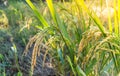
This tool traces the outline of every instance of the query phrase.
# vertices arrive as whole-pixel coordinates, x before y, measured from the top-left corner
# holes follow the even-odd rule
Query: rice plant
[[[119,74],[120,66],[119,58],[120,51],[119,53],[120,48],[118,47],[120,47],[119,40],[120,42],[119,33],[119,25],[120,20],[119,18],[120,14],[119,7],[120,3],[119,0],[114,0],[114,16],[113,23],[111,17],[107,0],[105,5],[108,9],[108,20],[107,24],[109,25],[104,25],[101,21],[101,20],[95,11],[87,6],[85,1],[83,0],[73,0],[69,3],[65,2],[61,3],[56,3],[51,0],[46,0],[46,8],[50,9],[49,10],[46,14],[50,14],[50,21],[46,20],[42,13],[39,13],[37,9],[34,5],[30,0],[26,0],[27,4],[30,6],[38,20],[42,23],[40,26],[36,26],[38,27],[40,31],[33,37],[29,40],[28,44],[25,51],[25,54],[27,54],[29,47],[33,46],[34,45],[32,56],[31,67],[31,75],[33,74],[34,68],[36,65],[36,58],[39,54],[41,51],[45,51],[44,57],[43,66],[45,65],[45,59],[47,54],[49,54],[51,58],[52,67],[55,68],[56,74],[57,75],[64,76],[68,75],[73,76],[71,75],[78,76],[101,76],[105,75],[106,76],[111,74],[112,76],[116,75],[115,76]],[[40,50],[40,48],[45,48],[45,50]],[[119,8],[117,10],[116,6],[117,7]],[[101,4],[102,4],[102,0],[101,0]]]

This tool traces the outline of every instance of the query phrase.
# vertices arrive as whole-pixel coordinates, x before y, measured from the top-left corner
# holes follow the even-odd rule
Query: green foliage
[[[8,21],[8,20],[5,13],[3,12],[5,11],[0,10],[0,29],[3,28],[7,28],[9,26]]]
[[[72,5],[68,7],[67,3],[64,2],[64,3],[63,7],[61,4],[57,3],[55,4],[58,4],[58,7],[56,7],[52,0],[47,0],[47,4],[49,9],[54,23],[53,24],[49,24],[52,23],[44,19],[43,24],[44,26],[44,21],[45,23],[50,25],[48,29],[52,28],[50,27],[54,28],[54,30],[50,30],[54,32],[54,35],[52,32],[52,34],[48,32],[47,38],[44,39],[46,40],[42,42],[44,43],[48,43],[49,41],[49,47],[51,47],[52,48],[48,50],[50,51],[48,52],[55,53],[55,54],[50,54],[55,58],[56,62],[54,62],[55,66],[58,65],[58,67],[54,67],[60,69],[62,69],[58,71],[63,74],[61,75],[67,75],[67,74],[83,76],[92,75],[103,75],[104,72],[107,72],[109,74],[111,74],[110,70],[111,71],[112,71],[110,66],[112,66],[114,71],[115,68],[117,70],[113,72],[115,73],[113,74],[117,75],[119,71],[119,56],[118,58],[119,50],[119,45],[114,39],[120,40],[119,39],[119,37],[115,36],[118,34],[117,18],[116,20],[117,15],[115,13],[115,32],[108,32],[112,29],[111,24],[109,27],[110,29],[106,31],[105,32],[106,27],[104,27],[101,21],[97,15],[90,9],[86,6],[83,0],[73,0],[70,4]],[[30,6],[34,12],[37,11],[34,5],[28,0],[27,1],[27,2]],[[89,25],[86,23],[84,19],[87,19],[85,15],[79,13],[84,13],[85,11],[87,15],[88,13],[89,21]],[[71,12],[71,8],[69,11],[69,7],[74,8]],[[85,29],[81,31],[80,29],[82,29],[83,25]],[[71,20],[67,22],[64,21],[66,20]],[[76,18],[75,21],[72,19]],[[90,25],[93,24],[97,26]],[[114,5],[115,6],[116,6],[115,2]],[[80,23],[79,25],[76,23]],[[54,57],[57,55],[58,53],[57,57]],[[46,27],[45,25],[43,28]],[[59,11],[57,10],[58,8],[59,10]],[[42,14],[39,15],[42,16]],[[37,16],[39,17],[40,16],[36,15]],[[60,16],[63,15],[63,17]],[[39,19],[41,21],[41,22],[43,21]],[[80,20],[83,19],[83,21]],[[30,40],[29,44],[31,42]],[[68,8],[65,7],[67,6]],[[77,12],[77,17],[76,15]],[[73,6],[72,4],[73,2]],[[64,69],[64,73],[63,71]]]
[[[0,13],[5,17],[8,21],[10,26],[9,29],[1,29],[0,32],[0,47],[0,60],[0,74],[4,75],[4,76],[8,75],[6,72],[6,66],[8,67],[12,67],[13,69],[13,65],[8,60],[12,59],[16,59],[14,61],[18,72],[13,75],[22,76],[23,76],[23,73],[22,73],[18,62],[19,58],[19,54],[21,55],[22,50],[26,45],[26,48],[24,54],[28,53],[29,47],[33,48],[30,74],[31,76],[34,74],[34,70],[36,63],[37,56],[44,51],[44,55],[43,62],[42,61],[44,67],[45,66],[45,62],[47,55],[49,55],[52,66],[55,69],[56,75],[65,76],[69,75],[72,76],[72,75],[77,76],[100,76],[114,74],[115,76],[119,74],[120,70],[120,37],[119,33],[120,31],[119,27],[120,21],[120,8],[115,8],[120,6],[120,1],[118,0],[118,4],[117,4],[116,0],[114,0],[113,8],[115,12],[113,13],[114,15],[112,19],[111,17],[110,10],[108,13],[108,17],[106,21],[108,21],[106,24],[102,22],[102,20],[97,14],[90,6],[92,7],[92,3],[94,3],[94,0],[89,7],[89,3],[92,1],[90,0],[86,1],[82,0],[71,0],[70,2],[66,2],[63,0],[63,3],[50,0],[46,0],[46,2],[40,3],[41,4],[29,1],[31,0],[26,0],[28,7],[22,0],[20,1],[15,1],[11,0],[9,1],[10,5],[6,8],[0,11]],[[109,8],[109,4],[106,0],[106,2],[103,6],[103,0],[100,0],[100,6],[102,10],[102,7]],[[5,21],[4,19],[0,18],[0,23]],[[93,6],[99,6],[99,1]],[[41,48],[45,48],[42,52]],[[8,54],[6,59],[6,53]],[[8,44],[7,42],[8,39]]]

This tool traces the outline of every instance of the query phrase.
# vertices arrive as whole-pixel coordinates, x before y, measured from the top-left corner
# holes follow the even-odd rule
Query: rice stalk
[[[119,32],[118,23],[117,13],[117,9],[116,6],[117,8],[116,1],[117,0],[114,0],[114,12],[115,10],[114,15],[114,23],[115,33],[118,37]]]
[[[72,7],[76,9],[77,10],[70,9],[68,11],[67,7],[66,10],[64,7],[62,8],[69,12],[70,15],[64,16],[67,17],[68,21],[64,22],[64,17],[62,21],[62,19],[61,16],[59,16],[52,2],[52,0],[47,0],[47,4],[49,8],[54,23],[51,25],[55,25],[55,29],[51,31],[54,31],[54,34],[49,35],[47,34],[49,33],[45,34],[49,36],[47,36],[47,38],[41,34],[36,36],[29,40],[32,41],[28,43],[26,51],[27,49],[28,51],[28,47],[32,46],[34,44],[32,59],[34,59],[31,64],[33,65],[32,68],[33,69],[36,63],[36,57],[38,54],[40,50],[39,49],[43,47],[42,43],[44,38],[45,46],[45,47],[47,46],[44,57],[43,62],[43,67],[44,65],[46,56],[49,50],[55,50],[53,54],[57,52],[55,51],[59,51],[56,54],[60,56],[55,56],[56,62],[56,63],[60,69],[60,73],[62,67],[62,70],[67,68],[71,68],[69,72],[71,72],[71,70],[74,75],[91,75],[89,74],[98,75],[99,68],[101,69],[99,66],[99,64],[101,64],[102,68],[104,68],[109,61],[112,60],[116,66],[114,67],[116,68],[119,66],[118,63],[116,54],[119,54],[119,43],[117,40],[116,42],[118,42],[117,44],[114,43],[115,39],[112,43],[112,41],[114,38],[112,34],[113,32],[114,34],[113,29],[111,21],[110,14],[108,15],[109,19],[108,18],[109,26],[109,31],[111,31],[107,33],[105,30],[105,28],[97,16],[93,11],[88,9],[83,0],[75,0],[77,6],[70,6]],[[90,29],[85,31],[82,36],[82,39],[80,38],[81,34],[80,35],[78,28],[79,30],[78,24],[82,26],[82,27],[86,26],[85,21],[83,17],[80,13],[85,12],[83,11],[87,12],[90,17],[89,21],[90,20],[93,19],[93,21],[97,24],[95,24],[96,26],[89,26],[88,28],[90,27]],[[71,30],[72,29],[69,25],[67,28],[66,23],[70,20],[72,25],[76,25],[74,27],[75,30]],[[117,17],[114,18],[115,22],[115,33],[118,34],[117,25]],[[105,57],[101,54],[105,52],[105,54],[109,52],[110,52],[110,57]],[[68,60],[69,65],[65,66],[62,64],[61,66],[61,63],[64,63],[63,60],[66,60],[64,61]],[[77,37],[72,37],[70,36],[75,36],[77,35],[72,35],[71,32],[75,34],[77,33],[80,39],[77,39]],[[73,21],[74,17],[78,17],[78,21]],[[103,60],[105,62],[103,63],[98,63],[101,61],[99,60]],[[117,16],[117,13],[114,13],[115,16]],[[80,22],[81,19],[83,19],[84,20]],[[108,4],[106,2],[107,6],[108,8]],[[69,27],[70,30],[68,31],[68,28]],[[71,13],[70,10],[71,10],[73,11]],[[75,12],[78,12],[76,15]],[[108,58],[106,59],[105,60],[104,58]],[[84,9],[84,11],[81,10]],[[40,20],[41,22],[43,21],[41,20]],[[77,41],[79,41],[78,42],[74,42]],[[75,48],[79,47],[78,48],[78,49]],[[69,22],[68,25],[70,24]],[[67,49],[67,54],[66,52]],[[114,5],[116,5],[115,3]],[[70,52],[70,56],[69,54]],[[63,54],[63,58],[62,56]],[[101,57],[103,58],[101,59]],[[67,63],[66,61],[65,63]],[[84,72],[85,70],[85,74]],[[80,18],[81,17],[83,18]],[[86,30],[86,27],[85,28]],[[80,41],[80,44],[79,42]],[[39,42],[41,43],[38,43]],[[67,59],[66,58],[67,56]],[[89,70],[86,70],[87,69]],[[91,73],[92,72],[94,73]]]
[[[118,23],[119,35],[120,33],[120,0],[118,0]]]
[[[110,13],[110,7],[108,5],[108,0],[106,0],[106,4],[108,11],[108,22],[109,26],[109,30],[112,34],[112,29],[113,31],[112,26]]]

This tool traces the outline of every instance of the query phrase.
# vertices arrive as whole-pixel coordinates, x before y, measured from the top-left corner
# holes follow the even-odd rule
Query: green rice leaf
[[[118,23],[119,27],[118,25],[119,32],[120,34],[120,0],[118,0],[118,21],[119,25]]]
[[[72,64],[71,60],[69,56],[67,56],[67,59],[72,70],[72,71],[74,74],[76,76],[75,68],[73,66],[73,62]]]
[[[62,51],[59,47],[58,52],[58,54],[62,63],[63,65],[64,63],[64,59],[63,58]]]
[[[79,66],[78,64],[76,68],[78,75],[78,76],[82,76],[80,75],[85,76],[86,76],[86,75],[83,70],[79,67]]]
[[[114,26],[115,30],[115,33],[118,37],[118,32],[119,34],[118,29],[118,23],[117,18],[117,14],[116,10],[117,12],[116,7],[116,0],[114,0],[114,24],[115,28]]]
[[[108,22],[109,26],[109,30],[112,34],[112,26],[110,14],[110,10],[108,5],[108,1],[106,0],[106,4],[108,11]]]
[[[37,9],[30,0],[26,0],[27,3],[31,8],[35,14],[36,16],[43,25],[43,28],[45,28],[49,27],[48,23],[46,21],[43,17],[38,11]]]

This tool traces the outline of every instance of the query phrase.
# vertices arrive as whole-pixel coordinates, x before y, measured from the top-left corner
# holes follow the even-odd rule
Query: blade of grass
[[[118,73],[119,73],[117,60],[116,57],[116,56],[112,51],[111,54],[114,62],[115,68],[117,72]],[[115,50],[113,46],[112,48],[112,46],[109,42],[108,45],[110,49],[114,49]]]
[[[77,65],[76,70],[77,70],[78,76],[81,76],[82,73],[82,76],[86,76],[86,75],[82,69]]]
[[[74,75],[75,76],[76,76],[75,68],[74,68],[70,58],[71,57],[67,56],[67,59],[69,63],[71,68]]]
[[[106,4],[108,11],[108,20],[109,30],[111,34],[112,32],[112,26],[110,14],[110,10],[108,5],[108,1],[106,0]]]
[[[118,23],[117,18],[116,5],[116,0],[114,0],[114,23],[115,33],[118,37]]]
[[[54,6],[53,8],[52,0],[46,0],[48,6],[50,10],[52,17],[54,21],[55,22],[56,22],[55,13]]]
[[[118,17],[119,27],[118,25],[119,32],[120,34],[120,0],[118,0]]]
[[[36,16],[43,25],[43,28],[49,27],[48,23],[46,21],[43,17],[38,11],[37,9],[30,0],[26,0],[27,3],[31,8],[35,14]]]
[[[59,47],[58,49],[58,54],[60,59],[62,63],[63,64],[64,64],[64,60],[63,56],[62,51]]]

